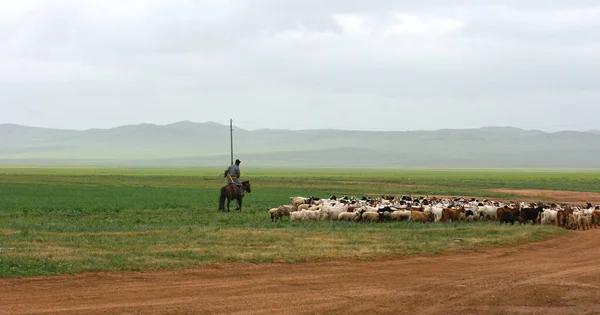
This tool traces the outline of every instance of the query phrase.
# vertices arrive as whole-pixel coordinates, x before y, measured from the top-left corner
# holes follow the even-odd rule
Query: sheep
[[[541,224],[544,225],[549,225],[556,224],[557,214],[557,210],[545,209],[544,210],[541,214]]]
[[[569,229],[576,230],[578,226],[578,221],[575,215],[569,213],[569,214],[566,215],[566,221],[565,228]]]
[[[292,204],[298,203],[296,204],[302,204],[307,203],[307,202],[309,198],[300,196],[296,196],[298,197],[290,197],[290,200],[292,200]]]
[[[515,220],[524,221],[529,220],[546,225],[554,224],[571,229],[588,229],[600,225],[600,206],[593,206],[589,203],[585,206],[570,206],[558,204],[547,204],[539,202],[501,202],[454,197],[450,198],[418,197],[403,198],[390,196],[382,196],[374,198],[368,197],[357,198],[348,196],[341,198],[332,197],[328,199],[298,196],[290,198],[293,203],[268,210],[272,221],[276,221],[285,216],[290,216],[290,221],[317,220],[336,220],[373,222],[398,221],[405,220],[421,222],[458,221],[492,220],[512,222],[512,216]],[[509,216],[501,219],[501,213],[511,210]]]
[[[409,219],[409,221],[413,221],[425,223],[428,222],[432,222],[434,218],[433,217],[433,213],[431,212],[427,213],[418,211],[411,211],[411,215]]]
[[[272,208],[267,212],[269,212],[272,222],[273,222],[279,219],[279,213],[278,208]]]
[[[276,221],[280,218],[285,216],[289,216],[292,211],[292,206],[288,205],[283,205],[277,208],[273,208],[268,211],[270,215],[272,221]]]
[[[363,222],[375,222],[379,221],[379,213],[377,212],[369,212],[365,211],[361,213],[361,218]]]
[[[383,212],[379,212],[379,221],[382,222],[387,222],[391,221],[391,211],[385,211]]]
[[[358,212],[341,212],[340,214],[339,212],[338,219],[340,221],[358,221],[360,218],[360,216]]]
[[[378,212],[379,209],[375,207],[368,206],[364,206],[366,207],[363,207],[363,211],[364,210],[367,212]]]
[[[461,221],[460,214],[463,213],[462,209],[454,209],[444,208],[442,211],[442,217],[440,221],[443,222],[451,221],[452,222],[459,222]]]
[[[461,213],[461,218],[459,219],[464,220],[468,222],[477,221],[478,221],[479,217],[479,213],[478,215],[476,208],[475,210],[465,210],[464,215],[464,219],[463,217],[463,213]]]
[[[519,223],[520,217],[520,211],[518,207],[514,209],[506,206],[504,206],[497,209],[497,218],[496,220],[500,222],[500,224],[504,223],[506,224],[511,223],[511,225],[514,225],[515,221]]]
[[[304,210],[300,211],[295,211],[290,213],[290,221],[303,221],[305,217],[306,213],[307,210]]]
[[[313,198],[311,197],[306,198],[304,197],[290,197],[291,200],[292,198],[292,205],[294,209],[298,209],[299,206],[303,204],[312,204]]]
[[[587,208],[583,210],[584,214],[589,215],[591,215],[595,209],[594,207],[591,207]]]
[[[348,206],[342,206],[334,207],[326,206],[321,209],[328,215],[325,217],[331,220],[338,220],[338,218],[339,214],[343,212],[347,212]]]
[[[434,215],[434,222],[440,222],[442,218],[442,214],[444,207],[440,205],[435,205],[437,206],[431,207],[431,211]]]
[[[409,220],[411,215],[411,211],[405,210],[399,210],[392,212],[390,216],[391,220],[400,221],[405,221]]]
[[[557,227],[567,227],[567,221],[569,213],[565,210],[564,210],[561,209],[557,211],[557,215],[556,222]]]
[[[306,204],[301,204],[297,206],[296,211],[307,210],[309,209],[311,205],[304,203]]]
[[[286,216],[290,216],[290,214],[293,210],[293,207],[289,205],[283,205],[278,208],[279,216],[280,217]]]
[[[322,210],[301,210],[304,211],[304,216],[303,220],[321,221],[321,216]]]
[[[597,228],[598,225],[600,225],[600,210],[594,210],[591,215],[591,225],[595,228]]]
[[[486,220],[490,220],[495,221],[497,217],[498,206],[492,205],[487,205],[479,207],[477,209],[480,214],[480,219]]]
[[[578,219],[577,224],[577,228],[581,228],[582,230],[586,230],[590,228],[590,217],[589,217],[585,215],[581,215]]]

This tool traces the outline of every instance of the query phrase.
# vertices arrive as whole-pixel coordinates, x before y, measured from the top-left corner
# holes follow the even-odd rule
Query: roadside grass
[[[157,230],[133,233],[129,232],[114,233],[96,232],[72,233],[50,232],[29,230],[3,237],[3,246],[13,249],[0,254],[0,277],[11,277],[101,271],[136,271],[187,268],[202,265],[226,263],[291,263],[348,259],[363,260],[401,255],[437,254],[455,250],[468,249],[484,246],[511,246],[528,242],[539,241],[566,233],[564,229],[543,226],[525,227],[499,226],[493,223],[453,224],[415,224],[411,222],[399,222],[380,224],[369,224],[334,222],[315,222],[296,224],[281,222],[266,228],[228,228],[197,226],[166,230]]]

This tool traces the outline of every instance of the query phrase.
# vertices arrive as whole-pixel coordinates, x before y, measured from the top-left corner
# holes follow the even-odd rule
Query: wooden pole
[[[233,164],[233,134],[232,119],[230,119],[230,136],[231,152],[231,164]]]

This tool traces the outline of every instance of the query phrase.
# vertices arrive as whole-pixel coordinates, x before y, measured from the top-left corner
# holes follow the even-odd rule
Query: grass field
[[[600,191],[600,171],[494,170],[402,170],[370,169],[340,170],[284,170],[242,169],[242,178],[251,180],[253,191],[244,199],[245,212],[222,213],[217,211],[218,192],[224,181],[220,176],[222,169],[175,169],[8,167],[0,169],[0,277],[48,275],[89,271],[120,271],[191,267],[196,265],[222,263],[297,262],[336,259],[366,259],[404,254],[437,253],[486,245],[500,246],[544,239],[567,231],[551,227],[500,227],[491,223],[449,224],[414,224],[410,222],[367,224],[332,222],[271,222],[267,213],[269,208],[290,202],[289,197],[297,195],[327,197],[332,194],[361,196],[368,194],[464,195],[515,198],[520,196],[490,192],[490,188],[526,188],[580,191]]]

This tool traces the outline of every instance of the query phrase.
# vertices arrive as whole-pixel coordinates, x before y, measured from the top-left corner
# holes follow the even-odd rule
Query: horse
[[[231,211],[230,210],[230,203],[233,199],[237,200],[238,205],[238,209],[241,213],[242,209],[242,200],[244,196],[239,196],[239,187],[232,183],[233,184],[228,184],[222,187],[221,189],[219,201],[219,210],[224,212],[224,205],[226,197],[227,199],[227,212]],[[251,186],[249,181],[242,181],[242,189],[247,192],[251,194]]]

